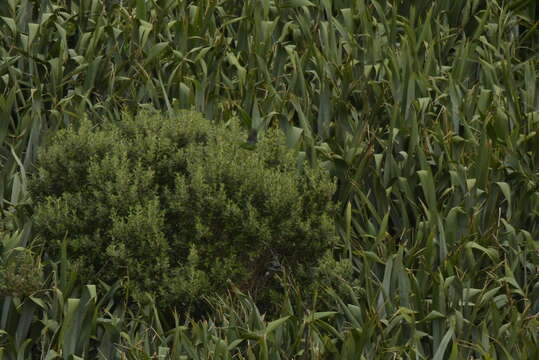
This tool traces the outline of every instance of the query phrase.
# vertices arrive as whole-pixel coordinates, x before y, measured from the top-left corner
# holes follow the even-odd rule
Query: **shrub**
[[[9,296],[20,298],[32,295],[42,289],[43,283],[42,269],[39,257],[26,247],[26,236],[30,228],[30,223],[20,224],[17,211],[13,206],[0,214],[0,303],[4,297]]]
[[[33,254],[27,249],[21,248],[17,248],[12,250],[7,254],[0,258],[0,297],[7,296],[23,297],[32,295],[37,291],[41,289],[42,283],[42,277],[40,265],[34,258]]]
[[[215,125],[194,112],[181,112],[177,116],[167,117],[146,113],[115,124],[109,123],[96,127],[84,120],[78,128],[73,127],[57,132],[39,153],[36,170],[28,185],[35,205],[33,217],[39,241],[52,259],[58,258],[62,239],[67,238],[69,259],[79,264],[81,280],[94,282],[100,279],[110,283],[120,278],[132,298],[140,300],[146,291],[158,295],[161,305],[186,307],[195,304],[203,296],[223,293],[227,278],[259,299],[267,297],[275,287],[271,285],[271,269],[277,264],[285,266],[300,277],[307,278],[309,270],[332,244],[335,238],[331,198],[335,188],[325,172],[308,168],[299,173],[296,169],[296,154],[283,145],[283,139],[277,131],[271,131],[251,150],[239,146],[246,136],[237,125]]]

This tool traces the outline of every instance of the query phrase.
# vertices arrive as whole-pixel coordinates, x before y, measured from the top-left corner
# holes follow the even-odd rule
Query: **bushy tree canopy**
[[[224,291],[228,279],[259,296],[268,296],[270,268],[278,264],[304,275],[335,239],[331,199],[335,187],[324,171],[307,168],[298,173],[296,154],[284,146],[283,140],[277,131],[271,131],[251,150],[240,146],[246,135],[235,123],[228,126],[212,124],[197,113],[182,112],[174,116],[166,117],[148,113],[113,124],[94,126],[88,121],[58,132],[40,151],[35,174],[29,184],[35,207],[34,218],[36,231],[47,252],[56,258],[65,237],[70,261],[80,264],[80,274],[83,281],[103,280],[109,283],[121,278],[133,298],[140,299],[144,292],[156,293],[162,304],[186,307],[203,296]]]

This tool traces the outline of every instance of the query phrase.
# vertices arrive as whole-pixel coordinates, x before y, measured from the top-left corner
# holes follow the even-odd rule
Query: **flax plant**
[[[205,0],[119,1],[7,0],[0,3],[0,197],[2,213],[15,212],[23,247],[30,243],[31,233],[22,230],[29,201],[24,192],[25,177],[31,175],[36,150],[49,134],[88,115],[94,122],[121,121],[121,114],[152,106],[165,112],[191,107],[218,123],[238,116],[246,129],[263,135],[267,127],[280,126],[290,147],[296,147],[311,166],[327,168],[339,183],[334,197],[343,207],[339,222],[342,241],[329,258],[316,301],[289,284],[289,301],[282,305],[282,315],[268,320],[244,294],[237,293],[216,307],[215,318],[200,322],[164,315],[151,302],[138,314],[107,298],[96,298],[91,287],[70,287],[67,272],[62,286],[52,282],[45,298],[3,298],[0,331],[0,359],[27,358],[31,352],[43,357],[222,359],[469,359],[534,359],[539,357],[539,175],[539,6],[535,0],[371,0]],[[79,340],[68,340],[68,334],[85,334]]]

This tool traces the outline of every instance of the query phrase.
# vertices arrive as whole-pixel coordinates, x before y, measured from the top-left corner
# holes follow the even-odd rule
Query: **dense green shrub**
[[[38,256],[31,251],[31,249],[26,247],[26,235],[29,234],[30,226],[30,222],[25,225],[17,224],[16,219],[16,212],[13,208],[9,208],[8,210],[0,214],[0,302],[5,296],[24,297],[33,295],[38,291],[42,289],[43,284],[42,267]],[[19,226],[21,230],[16,230]]]
[[[31,295],[42,288],[42,277],[40,265],[35,260],[32,253],[28,249],[22,248],[18,248],[12,250],[0,259],[0,297],[7,296],[13,296],[22,297]]]
[[[148,113],[113,124],[95,127],[88,121],[58,132],[40,151],[36,171],[29,185],[35,208],[34,214],[35,230],[46,251],[53,259],[58,258],[61,243],[66,237],[68,254],[72,262],[80,265],[81,280],[113,282],[120,277],[134,299],[141,299],[144,292],[156,293],[162,304],[185,307],[203,296],[224,291],[227,278],[260,298],[268,296],[272,271],[279,264],[304,277],[335,239],[331,199],[335,187],[322,170],[306,169],[301,174],[296,170],[296,154],[284,146],[282,137],[272,130],[251,150],[239,146],[246,137],[237,125],[219,126],[211,123],[196,113],[182,112],[171,118]]]

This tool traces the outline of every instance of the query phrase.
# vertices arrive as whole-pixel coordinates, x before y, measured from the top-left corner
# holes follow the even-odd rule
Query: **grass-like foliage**
[[[7,359],[272,359],[539,359],[539,3],[535,0],[121,0],[9,0],[0,2],[0,225],[7,230],[0,237],[5,295],[0,300],[0,359]],[[321,254],[324,224],[309,222],[321,206],[320,188],[291,200],[301,186],[316,185],[316,172],[280,178],[292,167],[289,153],[275,144],[285,140],[270,131],[278,126],[305,168],[325,168],[337,180],[335,225],[341,241],[321,258],[312,288],[306,287],[314,258]],[[190,321],[184,312],[172,313],[167,303],[186,309],[195,296],[222,291],[229,276],[239,287],[200,321]],[[162,120],[137,127],[149,119],[123,117],[151,107],[170,114],[182,109],[194,109],[204,115],[195,128],[178,120]],[[284,295],[279,301],[260,288],[279,289],[270,276],[281,264],[293,268],[295,276],[281,276]],[[43,278],[36,277],[35,288],[19,286],[42,266]],[[71,124],[83,125],[57,134],[45,149],[41,147],[47,136]],[[127,306],[120,295],[149,300],[139,306]],[[238,118],[245,133],[219,125]],[[43,152],[40,166],[51,170],[33,173],[37,151]],[[255,133],[271,133],[252,150]],[[27,180],[31,176],[34,199],[29,198]],[[142,294],[153,291],[157,303]],[[233,234],[235,243],[223,250]],[[265,163],[260,173],[253,164]],[[276,311],[265,313],[269,303]]]
[[[185,308],[198,302],[202,297],[225,290],[228,278],[258,298],[268,296],[269,283],[278,265],[288,267],[300,276],[309,277],[308,270],[335,239],[331,198],[335,188],[325,171],[306,169],[300,174],[296,168],[296,153],[287,149],[280,134],[271,130],[252,150],[241,146],[246,134],[235,124],[217,127],[194,112],[182,112],[175,116],[166,117],[145,113],[135,118],[126,118],[119,124],[108,123],[101,127],[95,127],[88,121],[58,132],[40,151],[35,175],[29,183],[34,202],[35,233],[51,258],[59,258],[62,243],[66,238],[68,258],[78,265],[82,280],[95,283],[99,280],[111,283],[121,278],[132,298],[142,300],[146,291],[155,294],[161,305]]]

